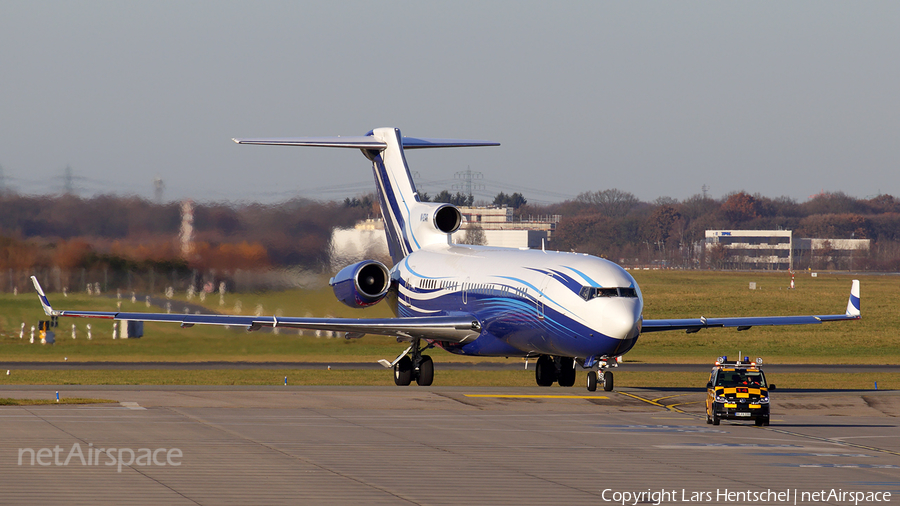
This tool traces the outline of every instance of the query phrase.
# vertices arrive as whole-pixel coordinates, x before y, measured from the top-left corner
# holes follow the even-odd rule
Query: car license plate
[[[747,417],[751,416],[751,413],[747,412],[737,412],[736,411],[735,416],[743,417]]]

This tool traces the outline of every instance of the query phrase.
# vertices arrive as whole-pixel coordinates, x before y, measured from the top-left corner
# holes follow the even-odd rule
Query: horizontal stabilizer
[[[436,148],[451,147],[468,147],[491,146],[499,146],[500,144],[496,142],[475,140],[445,139],[418,138],[408,137],[402,137],[402,140],[404,149]]]
[[[252,139],[242,139],[234,138],[233,141],[239,144],[266,145],[296,146],[331,147],[346,148],[369,149],[381,150],[385,148],[386,144],[375,139],[371,136],[353,136],[343,137],[340,136],[336,137],[314,137],[292,138]]]
[[[233,139],[237,144],[296,146],[329,147],[383,150],[388,144],[377,140],[372,136],[339,136],[337,137],[313,137],[291,138],[253,139]],[[499,143],[487,141],[452,139],[441,139],[401,137],[404,149],[494,146],[499,146]]]

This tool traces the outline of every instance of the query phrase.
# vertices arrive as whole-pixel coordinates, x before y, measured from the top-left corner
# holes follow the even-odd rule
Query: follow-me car
[[[718,358],[711,371],[707,387],[707,398],[706,403],[708,424],[719,425],[721,419],[742,420],[753,420],[756,426],[769,425],[770,415],[770,406],[769,391],[774,390],[776,385],[767,383],[765,375],[761,369],[762,359],[758,358],[755,362],[751,362],[747,356],[742,360],[729,361],[726,356]]]
[[[431,385],[435,369],[431,357],[422,353],[433,346],[466,356],[537,357],[535,373],[537,385],[573,386],[578,367],[588,370],[586,387],[593,392],[601,382],[605,390],[613,390],[612,368],[635,344],[641,333],[682,329],[690,334],[706,328],[729,327],[745,330],[758,325],[795,325],[859,319],[859,282],[854,280],[845,314],[832,315],[730,318],[644,319],[642,292],[631,275],[616,263],[584,254],[453,244],[450,235],[461,226],[461,212],[452,205],[420,201],[406,162],[404,150],[429,148],[495,146],[494,142],[403,137],[396,128],[378,128],[361,137],[327,137],[288,139],[234,139],[239,144],[357,148],[372,164],[393,267],[369,260],[345,267],[330,280],[337,298],[351,307],[366,307],[386,300],[397,318],[373,319],[304,318],[293,317],[141,313],[53,310],[35,278],[34,283],[47,315],[181,323],[184,328],[199,324],[244,326],[250,331],[268,327],[339,331],[351,339],[368,334],[388,335],[411,344],[394,361],[382,360],[382,364],[393,369],[396,385]]]

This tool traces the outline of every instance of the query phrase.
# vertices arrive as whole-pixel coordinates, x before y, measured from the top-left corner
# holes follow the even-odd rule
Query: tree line
[[[873,242],[865,257],[857,257],[854,268],[882,271],[900,271],[900,201],[887,194],[868,199],[857,199],[840,192],[820,194],[803,203],[787,197],[770,198],[736,191],[716,200],[699,194],[682,201],[661,197],[652,202],[643,202],[631,193],[615,189],[599,191],[581,193],[575,199],[546,206],[522,206],[516,212],[523,214],[558,214],[563,216],[552,238],[553,249],[590,253],[622,263],[657,264],[687,268],[713,267],[705,257],[705,230],[791,230],[795,238],[852,239],[869,239]]]
[[[372,215],[372,207],[344,205],[340,203],[297,199],[274,205],[250,204],[197,203],[193,209],[193,249],[185,256],[179,239],[182,223],[180,203],[159,204],[135,197],[101,196],[86,199],[71,195],[51,196],[3,195],[0,199],[0,277],[0,289],[7,290],[7,284],[21,286],[31,272],[56,269],[76,277],[86,270],[120,276],[150,272],[181,277],[191,272],[228,271],[286,266],[299,266],[315,269],[328,264],[331,233],[335,227],[351,227],[358,221]],[[72,281],[71,286],[78,286],[81,282]],[[60,285],[68,286],[64,278]]]
[[[193,211],[193,251],[184,256],[178,239],[182,223],[180,203],[157,204],[140,198],[104,195],[86,199],[75,196],[28,196],[9,194],[0,196],[0,276],[15,272],[27,273],[36,269],[58,269],[68,272],[87,271],[182,273],[290,266],[318,269],[328,265],[330,234],[335,227],[351,227],[359,220],[380,215],[377,199],[373,194],[333,202],[296,199],[273,205],[249,204],[197,203]],[[786,197],[772,198],[737,191],[716,200],[699,194],[681,201],[664,197],[646,203],[627,191],[611,189],[580,193],[575,199],[548,205],[529,204],[521,193],[499,193],[491,203],[513,207],[516,215],[562,215],[548,248],[588,253],[626,264],[654,264],[687,268],[715,267],[705,256],[705,231],[711,229],[791,229],[795,238],[872,239],[871,250],[855,259],[853,268],[883,271],[900,271],[900,201],[887,194],[861,200],[839,192],[822,194],[802,203]],[[422,199],[468,206],[475,202],[468,195],[443,191],[432,197],[422,193]]]

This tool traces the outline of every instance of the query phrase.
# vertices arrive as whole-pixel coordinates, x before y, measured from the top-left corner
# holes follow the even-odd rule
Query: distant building
[[[794,240],[794,269],[825,269],[852,270],[862,267],[862,260],[867,256],[871,243],[871,239],[835,239],[802,238]]]
[[[705,234],[706,238],[706,251],[707,265],[714,268],[731,269],[790,270],[793,264],[792,232],[788,230],[707,230]]]
[[[458,208],[462,214],[464,222],[460,228],[452,237],[453,242],[462,243],[465,239],[468,228],[479,227],[484,231],[485,245],[501,247],[529,248],[537,249],[548,245],[554,231],[561,217],[560,215],[532,216],[515,218],[513,208],[505,207],[470,207],[462,206]]]
[[[453,234],[451,240],[455,243],[464,243],[468,229],[476,226],[480,227],[483,233],[484,244],[489,246],[538,249],[544,246],[548,247],[552,233],[560,219],[559,215],[532,217],[515,220],[512,208],[480,207],[458,207],[463,216],[463,222],[459,230]],[[373,259],[390,262],[383,220],[379,218],[359,221],[354,228],[333,230],[331,240],[331,263],[333,269],[340,269],[347,265],[366,259]]]
[[[857,259],[868,252],[871,240],[861,239],[793,238],[791,230],[707,230],[705,248],[707,265],[714,268],[727,269],[741,269],[782,270],[814,268],[819,269],[853,269],[853,259],[855,255]]]

